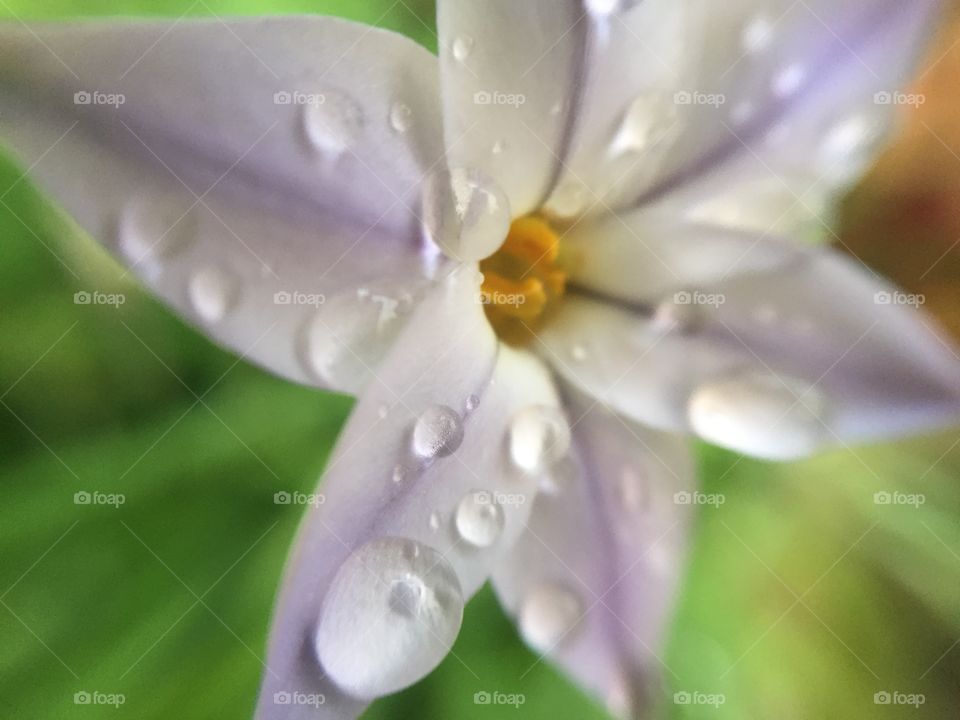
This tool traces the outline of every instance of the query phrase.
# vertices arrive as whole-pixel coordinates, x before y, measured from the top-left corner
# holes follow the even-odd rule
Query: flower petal
[[[298,718],[295,708],[275,704],[275,693],[324,694],[329,717],[354,717],[371,696],[391,692],[422,677],[443,657],[453,637],[435,637],[431,620],[445,613],[411,613],[408,608],[418,597],[437,600],[452,613],[462,612],[462,601],[474,593],[489,574],[492,563],[513,543],[525,526],[536,481],[513,469],[506,457],[505,435],[514,412],[530,404],[558,405],[550,377],[533,355],[499,347],[476,298],[478,286],[474,271],[459,273],[436,289],[416,311],[348,421],[321,486],[325,502],[310,509],[289,562],[275,618],[258,715],[260,719]],[[447,586],[445,593],[432,593],[428,582],[409,597],[383,592],[395,545],[411,556],[433,558],[421,579],[439,572]],[[368,590],[362,602],[349,612],[339,610],[357,587]],[[479,494],[493,502],[489,510],[475,504]],[[371,577],[358,572],[356,565],[369,566]],[[360,574],[347,584],[343,575]]]
[[[570,675],[622,717],[645,717],[660,693],[659,679],[669,671],[662,661],[663,646],[679,579],[684,571],[695,476],[688,442],[682,437],[640,427],[574,391],[564,394],[573,429],[572,466],[561,474],[566,478],[554,494],[542,493],[536,499],[527,531],[494,574],[494,587],[507,612],[516,618],[522,635],[535,651],[561,665]]]
[[[932,429],[960,420],[960,357],[917,306],[923,299],[903,294],[848,259],[828,251],[795,251],[794,260],[782,269],[735,277],[724,283],[678,294],[671,305],[659,308],[655,314],[593,300],[572,299],[540,335],[543,354],[571,382],[636,419],[662,429],[693,429],[708,440],[760,457],[788,459],[804,456],[824,446],[871,441]]]
[[[437,249],[425,244],[417,217],[421,177],[443,155],[435,60],[427,51],[399,35],[335,19],[305,18],[37,25],[0,24],[0,134],[35,178],[93,235],[115,252],[166,301],[217,340],[287,378],[353,392],[363,385],[400,325],[396,319],[421,293],[437,266]]]
[[[591,9],[574,126],[561,177],[549,204],[556,213],[566,216],[648,204],[700,179],[706,184],[681,195],[680,210],[695,212],[700,221],[729,220],[734,213],[752,229],[770,230],[770,212],[762,203],[739,203],[756,195],[775,196],[779,231],[791,229],[783,216],[799,214],[804,220],[824,212],[830,194],[857,175],[890,124],[896,91],[906,85],[913,62],[936,19],[937,0],[904,3],[897,0],[814,0],[803,3],[739,0],[723,3],[648,0],[637,2],[584,2]]]
[[[515,218],[538,208],[548,195],[557,175],[571,131],[580,77],[590,26],[581,2],[573,0],[490,0],[480,3],[457,0],[439,0],[438,23],[447,151],[452,166],[483,172],[499,184],[509,199]]]

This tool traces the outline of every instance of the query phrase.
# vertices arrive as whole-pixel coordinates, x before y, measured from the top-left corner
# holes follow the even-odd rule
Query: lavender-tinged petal
[[[432,566],[455,578],[463,601],[471,596],[488,576],[493,562],[512,545],[525,526],[532,502],[501,503],[499,497],[532,499],[537,481],[514,469],[508,459],[506,439],[511,417],[525,405],[559,404],[548,374],[533,356],[498,346],[476,298],[475,272],[464,272],[434,291],[418,309],[356,407],[340,439],[320,489],[325,502],[310,509],[303,522],[277,606],[258,712],[260,720],[357,716],[371,693],[392,678],[422,668],[423,655],[385,654],[388,646],[355,627],[370,609],[367,601],[349,613],[339,613],[335,605],[349,595],[338,581],[346,560],[371,542],[384,543],[385,553],[397,538],[421,544],[422,553],[443,555]],[[484,514],[458,518],[458,508],[478,491],[497,505],[494,528],[471,527],[469,521],[492,516]],[[323,694],[327,701],[319,714],[274,702],[275,693]],[[443,442],[433,444],[422,422],[441,417],[454,419]],[[314,646],[320,617],[324,618],[321,650]],[[384,613],[395,612],[388,596],[379,599]],[[374,565],[382,555],[360,555],[363,564]],[[375,678],[363,670],[373,664],[383,672]],[[442,601],[456,610],[452,589]],[[328,658],[330,668],[318,663],[318,653]],[[340,585],[334,598],[326,597],[334,585]],[[345,651],[356,647],[356,658]]]
[[[663,663],[664,643],[679,581],[685,565],[695,467],[685,438],[643,428],[570,389],[564,394],[573,428],[571,464],[557,473],[563,478],[552,493],[543,493],[536,499],[528,530],[494,574],[494,586],[503,605],[535,652],[560,665],[575,681],[606,704],[613,713],[623,717],[644,717],[662,697],[662,681],[670,672]]]
[[[923,298],[909,296],[872,275],[854,261],[828,251],[796,250],[793,260],[775,271],[740,276],[680,294],[652,315],[621,304],[578,298],[570,301],[540,336],[542,353],[568,381],[637,420],[662,429],[693,430],[712,441],[755,456],[777,459],[803,457],[823,447],[880,440],[925,431],[960,421],[960,356],[918,306]]]
[[[424,244],[417,215],[421,177],[442,153],[436,60],[426,51],[399,35],[335,19],[301,18],[70,24],[0,25],[0,135],[39,184],[173,307],[220,342],[287,378],[347,391],[361,388],[437,267],[437,252]]]

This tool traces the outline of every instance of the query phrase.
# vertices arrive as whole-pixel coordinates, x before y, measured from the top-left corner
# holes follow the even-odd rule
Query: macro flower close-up
[[[268,720],[375,717],[802,718],[946,717],[958,704],[960,535],[955,432],[960,423],[960,356],[952,319],[956,237],[947,178],[960,177],[960,127],[950,92],[960,73],[951,3],[928,0],[439,0],[432,2],[169,2],[159,11],[134,2],[85,11],[66,0],[47,10],[0,3],[0,221],[9,258],[3,316],[4,510],[3,636],[13,650],[1,676],[12,717],[251,717]]]

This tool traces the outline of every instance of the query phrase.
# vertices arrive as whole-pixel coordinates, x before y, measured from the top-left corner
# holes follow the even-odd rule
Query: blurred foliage
[[[0,554],[0,713],[10,718],[244,718],[253,709],[275,589],[300,509],[272,503],[275,491],[312,489],[351,406],[350,399],[304,389],[273,378],[209,344],[122,275],[117,265],[46,203],[11,163],[0,164],[0,338]],[[960,453],[953,433],[886,447],[845,449],[802,463],[773,466],[702,447],[702,476],[707,491],[724,493],[726,504],[701,511],[692,562],[665,660],[672,689],[725,694],[723,706],[670,706],[672,718],[955,718],[960,689]],[[932,103],[849,202],[846,244],[880,267],[919,268],[918,243],[947,250],[934,275],[942,286],[956,278],[960,169],[922,129],[925,122],[951,147],[960,147],[955,89],[960,57],[954,49],[925,79]],[[523,647],[487,589],[471,602],[455,652],[428,680],[371,708],[368,718],[603,718],[604,710]],[[0,13],[34,19],[97,15],[193,15],[292,12],[329,12],[396,29],[435,49],[432,10],[428,3],[266,0],[46,0],[3,0]],[[74,305],[73,292],[88,287],[116,288],[128,297],[122,308]],[[473,705],[473,694],[481,690],[523,693],[527,700],[520,710]],[[874,705],[873,695],[883,690],[925,695],[921,708]],[[122,708],[75,705],[75,691],[125,694]],[[125,494],[122,507],[74,505],[78,490]],[[922,507],[877,505],[874,492],[923,493]],[[953,296],[940,303],[954,313],[960,305]],[[918,145],[938,161],[920,161]]]

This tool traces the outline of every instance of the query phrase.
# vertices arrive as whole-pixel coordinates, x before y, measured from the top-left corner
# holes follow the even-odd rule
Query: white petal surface
[[[437,250],[424,242],[418,217],[420,180],[442,154],[436,60],[427,51],[399,35],[343,21],[316,17],[304,18],[41,25],[0,24],[0,134],[35,179],[65,207],[85,229],[116,253],[167,302],[219,341],[287,378],[354,392],[363,385],[437,265]]]
[[[766,230],[777,220],[779,230],[794,229],[784,217],[800,206],[803,219],[823,213],[831,193],[857,175],[888,128],[898,91],[911,77],[912,66],[936,18],[936,0],[903,3],[898,0],[813,0],[809,2],[742,0],[720,3],[703,0],[646,0],[642,2],[584,3],[584,7],[609,6],[610,12],[590,12],[576,105],[571,109],[573,133],[563,156],[564,170],[549,205],[558,214],[568,216],[615,207],[645,205],[696,180],[706,184],[684,195],[679,209],[696,212],[700,221],[727,219],[737,212],[744,226]],[[775,217],[759,203],[731,209],[745,183],[747,197],[773,194],[779,205]],[[558,76],[566,80],[561,59],[557,58]],[[578,52],[573,42],[567,42],[568,53]]]
[[[758,457],[789,459],[805,455],[823,446],[869,441],[927,430],[960,420],[960,355],[935,332],[933,321],[910,303],[917,301],[867,273],[859,264],[830,252],[796,251],[794,260],[781,270],[736,277],[716,286],[705,286],[679,296],[672,313],[582,299],[571,299],[541,335],[540,350],[569,381],[638,420],[663,429],[693,429],[712,441]]]
[[[365,699],[381,684],[408,677],[409,666],[423,660],[415,642],[408,642],[408,653],[389,653],[401,642],[381,621],[357,627],[379,602],[384,615],[396,611],[396,596],[377,596],[357,603],[356,613],[336,611],[343,598],[366,597],[338,580],[336,598],[325,598],[350,554],[373,541],[391,543],[394,537],[423,544],[425,554],[438,553],[444,557],[438,567],[454,575],[464,599],[470,598],[489,574],[492,563],[519,537],[529,513],[537,480],[511,468],[505,440],[512,415],[529,404],[558,405],[549,375],[534,356],[498,346],[476,298],[477,282],[472,271],[438,288],[417,310],[372,383],[361,397],[339,441],[320,489],[326,502],[309,510],[288,567],[276,613],[258,717],[264,720],[327,717],[354,717],[364,706],[333,683]],[[328,700],[319,713],[274,703],[274,694],[286,692],[323,693]],[[461,507],[479,492],[499,506],[495,514],[462,511]],[[321,644],[329,667],[320,668],[313,639],[321,614],[324,618]],[[426,435],[437,437],[432,450],[424,450]],[[363,670],[373,664],[381,671],[375,678]],[[363,634],[371,628],[382,630],[385,636]],[[435,432],[423,430],[425,418]],[[403,595],[402,609],[411,600]]]
[[[580,684],[622,717],[645,717],[662,692],[661,677],[667,673],[660,660],[675,595],[684,567],[694,487],[694,468],[687,441],[679,436],[642,428],[578,394],[564,393],[573,430],[572,465],[556,494],[540,494],[536,500],[527,531],[494,575],[494,586],[507,612],[516,618],[522,635],[538,654],[559,664]]]
[[[578,88],[589,35],[589,23],[581,2],[574,0],[484,0],[441,0],[438,4],[438,24],[447,150],[451,165],[483,172],[503,188],[517,217],[536,209],[544,201],[556,179],[572,127],[571,109],[578,105]]]

